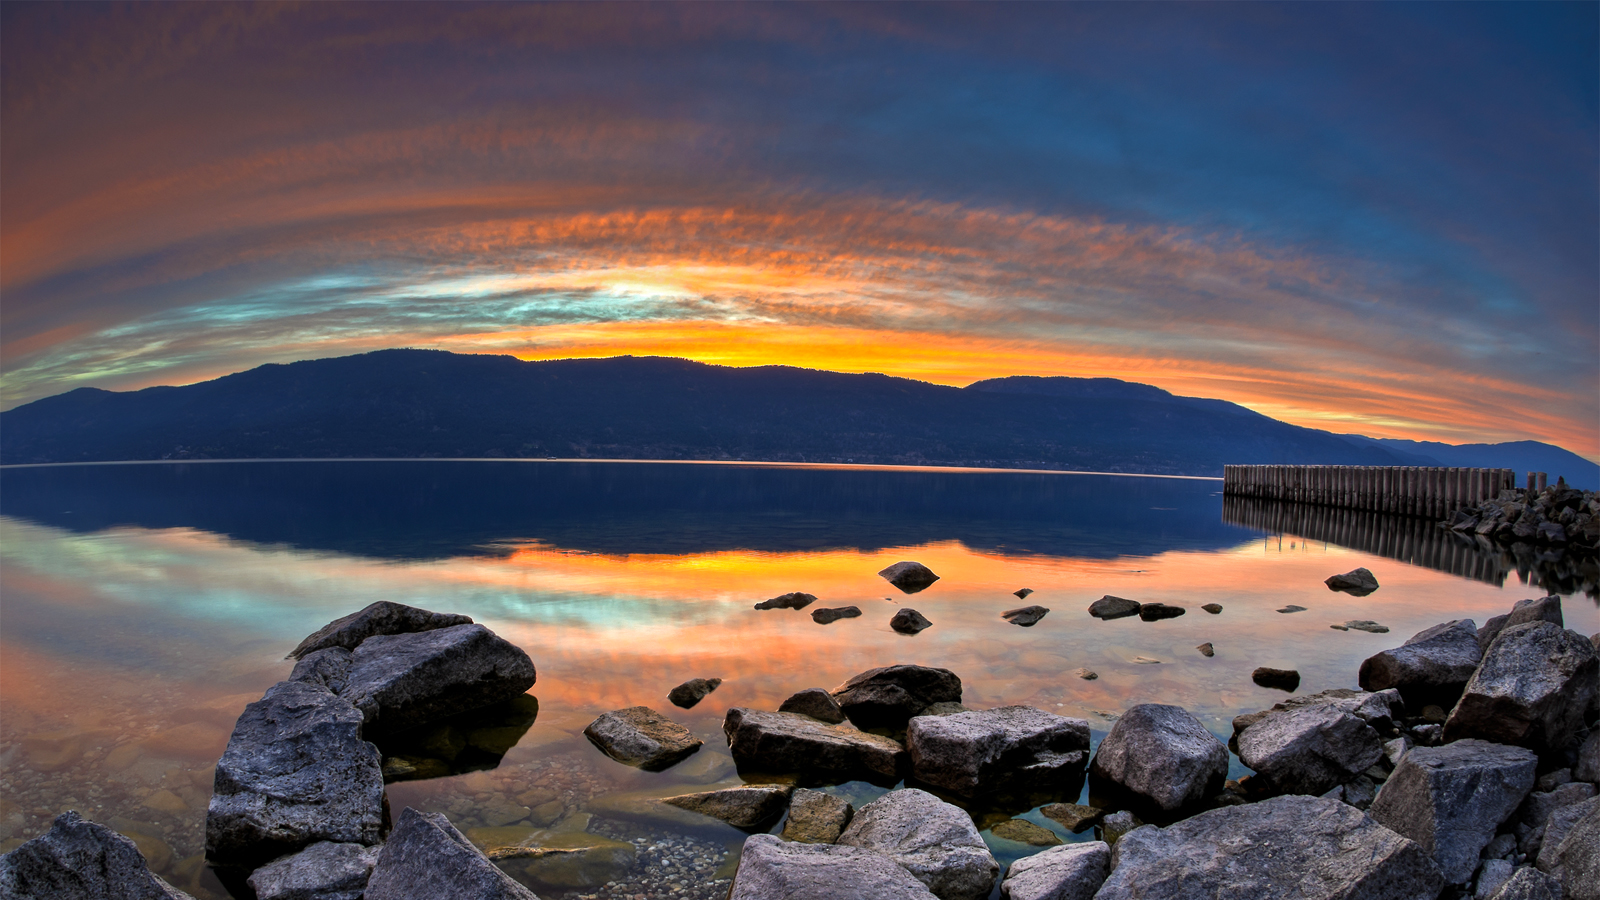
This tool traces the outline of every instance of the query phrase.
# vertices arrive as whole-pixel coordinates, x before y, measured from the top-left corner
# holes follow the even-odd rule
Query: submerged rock
[[[1104,810],[1091,806],[1072,803],[1052,803],[1041,808],[1040,812],[1047,817],[1059,823],[1074,833],[1079,833],[1098,824],[1105,814]]]
[[[876,573],[907,594],[919,592],[937,581],[939,577],[923,564],[913,561],[900,561]]]
[[[854,813],[853,805],[843,799],[820,791],[796,788],[789,799],[788,818],[784,825],[782,836],[785,840],[809,843],[834,843],[848,825]]]
[[[1341,625],[1334,625],[1329,627],[1339,630],[1354,630],[1377,634],[1388,633],[1391,629],[1372,620],[1348,620]]]
[[[1141,604],[1135,601],[1109,595],[1105,595],[1100,599],[1092,603],[1088,608],[1088,612],[1094,617],[1106,620],[1138,615],[1141,609]]]
[[[1081,775],[1088,755],[1090,732],[1086,720],[1062,717],[1024,705],[964,712],[946,716],[922,716],[910,719],[906,740],[914,776],[924,782],[969,797],[1025,783],[1031,785]]]
[[[1506,628],[1494,641],[1445,724],[1444,737],[1447,742],[1469,737],[1528,747],[1540,751],[1563,751],[1577,734],[1600,689],[1600,659],[1586,637],[1548,622],[1538,621]]]
[[[1368,595],[1378,589],[1379,585],[1373,573],[1364,566],[1339,575],[1330,576],[1325,582],[1329,589],[1335,591],[1341,591],[1359,597]]]
[[[811,613],[813,620],[819,624],[830,624],[835,621],[842,619],[859,617],[863,614],[857,606],[847,606],[838,608],[819,608]]]
[[[942,900],[979,900],[988,896],[1000,869],[967,813],[923,791],[909,788],[889,792],[859,809],[837,843],[878,851],[902,865]]]
[[[350,843],[318,842],[293,855],[282,857],[256,870],[247,880],[257,900],[360,900],[382,848]]]
[[[462,712],[508,700],[527,691],[536,681],[535,667],[525,652],[479,624],[449,626],[413,634],[377,635],[367,638],[354,650],[346,688],[340,693],[364,714],[368,734],[401,731]]]
[[[1001,887],[1001,897],[1005,900],[1091,900],[1110,874],[1111,849],[1105,842],[1094,841],[1058,846],[1018,860],[1009,867]]]
[[[1085,667],[1080,667],[1071,673],[1083,680],[1095,680],[1099,677],[1097,673]]]
[[[934,900],[935,895],[903,866],[883,854],[857,847],[834,844],[793,843],[766,834],[749,837],[745,843],[728,900],[843,900],[847,898],[872,898],[876,900]]]
[[[1024,819],[1011,818],[994,825],[989,830],[993,836],[1006,840],[1033,846],[1051,847],[1062,844],[1061,839],[1048,829]]]
[[[733,708],[728,711],[724,726],[731,753],[740,767],[771,773],[808,773],[848,776],[876,776],[881,779],[898,779],[907,759],[906,749],[897,741],[844,726],[828,724],[806,715]]]
[[[755,604],[754,608],[758,610],[783,609],[802,609],[816,601],[816,597],[808,593],[800,592],[790,592]]]
[[[844,712],[830,693],[820,688],[811,688],[800,691],[783,701],[779,708],[780,712],[801,714],[831,724],[843,723],[846,719]]]
[[[1090,769],[1092,775],[1120,788],[1168,813],[1203,802],[1220,791],[1227,776],[1228,749],[1187,711],[1180,707],[1160,704],[1140,704],[1131,708],[1117,720],[1095,753]]]
[[[962,694],[960,678],[948,669],[911,665],[893,665],[872,669],[854,676],[831,692],[850,721],[860,728],[903,728],[911,717],[918,715],[935,703],[960,702]]]
[[[897,611],[890,621],[890,628],[899,633],[911,635],[919,633],[933,624],[915,609],[904,608]]]
[[[537,896],[501,871],[440,813],[422,813],[408,806],[402,813],[368,881],[363,900],[412,900],[425,897],[429,900],[538,900]]]
[[[1259,667],[1252,671],[1252,679],[1255,684],[1262,687],[1293,692],[1298,688],[1300,681],[1300,674],[1296,670],[1267,667]]]
[[[149,870],[145,858],[132,840],[104,826],[81,818],[74,810],[59,814],[49,831],[0,856],[0,895],[11,900],[193,900],[187,893],[177,890]]]
[[[765,829],[782,817],[787,806],[792,787],[787,785],[746,785],[721,790],[688,794],[664,798],[662,802],[686,810],[722,820],[735,827],[751,829]]]
[[[1036,605],[1003,611],[1000,616],[1013,624],[1025,627],[1029,627],[1035,624],[1045,616],[1050,610],[1041,606]]]
[[[519,846],[502,846],[486,849],[487,858],[521,882],[532,882],[554,888],[592,888],[627,877],[637,861],[637,849],[630,843],[580,831],[545,832],[533,834]]]
[[[649,771],[660,771],[668,768],[697,751],[703,742],[682,726],[668,719],[649,707],[637,706],[604,713],[585,728],[584,735],[599,749],[614,760]]]
[[[357,612],[332,621],[304,639],[286,658],[301,659],[309,654],[326,648],[337,647],[352,651],[367,638],[372,636],[414,633],[473,623],[472,619],[466,615],[437,613],[389,601],[378,601]]]
[[[675,687],[669,692],[668,699],[676,706],[686,709],[691,709],[723,683],[721,678],[694,678]]]
[[[1358,680],[1362,688],[1371,691],[1398,689],[1409,702],[1418,705],[1440,701],[1446,704],[1453,703],[1476,670],[1481,660],[1475,624],[1468,618],[1439,624],[1415,634],[1400,647],[1383,651],[1368,658],[1360,666]]]

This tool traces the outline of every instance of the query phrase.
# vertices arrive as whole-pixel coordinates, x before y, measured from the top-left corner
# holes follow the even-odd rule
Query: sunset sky
[[[1111,376],[1235,402],[1291,422],[1343,432],[1457,442],[1539,439],[1600,459],[1600,5],[1574,4],[627,4],[6,4],[0,8],[0,407],[88,385],[116,390],[187,383],[263,364],[405,346],[539,358],[661,354],[739,366],[775,364],[894,374],[954,385],[1006,374]]]

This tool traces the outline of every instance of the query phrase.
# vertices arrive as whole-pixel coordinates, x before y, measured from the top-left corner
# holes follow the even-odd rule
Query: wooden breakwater
[[[1442,520],[1456,509],[1477,504],[1515,486],[1515,475],[1512,469],[1491,468],[1258,465],[1225,465],[1223,494],[1256,499],[1320,505]]]

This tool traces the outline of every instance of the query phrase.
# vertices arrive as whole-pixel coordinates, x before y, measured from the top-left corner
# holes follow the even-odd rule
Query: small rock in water
[[[846,717],[838,703],[828,691],[820,688],[809,688],[796,693],[784,701],[779,708],[780,712],[801,714],[831,724],[838,724],[844,722]]]
[[[1072,673],[1081,679],[1086,680],[1095,680],[1099,677],[1097,673],[1087,668],[1080,667]]]
[[[1140,655],[1135,655],[1132,660],[1134,663],[1147,665],[1154,664],[1162,664],[1161,660]]]
[[[1178,617],[1186,614],[1186,608],[1155,602],[1142,604],[1139,609],[1139,616],[1144,621],[1153,621]]]
[[[1349,631],[1353,630],[1371,633],[1388,633],[1390,629],[1372,620],[1349,620],[1341,624],[1329,625],[1332,630]]]
[[[790,592],[755,604],[753,608],[759,610],[782,609],[802,609],[817,600],[816,596],[801,592]]]
[[[1266,688],[1277,689],[1292,692],[1298,688],[1300,681],[1300,675],[1297,670],[1280,669],[1268,667],[1259,667],[1252,672],[1252,680],[1258,685]]]
[[[1035,591],[1029,588],[1023,588],[1014,592],[1014,595],[1020,599],[1025,599]]]
[[[672,689],[667,697],[675,705],[681,708],[688,709],[693,707],[722,684],[722,678],[696,678],[685,682]]]
[[[848,606],[837,608],[819,608],[811,614],[814,621],[819,624],[830,624],[835,621],[842,619],[860,617],[862,614],[860,608],[853,606]]]
[[[1219,614],[1223,611],[1223,607],[1219,604],[1215,603],[1209,603],[1202,606],[1201,608],[1208,613],[1214,615]]]
[[[931,626],[931,622],[916,610],[908,608],[904,608],[897,611],[890,621],[890,627],[895,631],[902,634],[914,635]]]
[[[585,736],[608,756],[622,763],[649,771],[660,771],[673,765],[697,751],[703,742],[682,726],[668,719],[649,707],[637,706],[602,714],[584,730]]]
[[[1302,611],[1306,611],[1306,607],[1290,604],[1276,610],[1276,612],[1284,614],[1294,613]]]
[[[1138,615],[1142,605],[1136,601],[1110,595],[1106,595],[1092,603],[1088,608],[1088,612],[1094,617],[1106,620]]]
[[[1325,584],[1333,591],[1342,591],[1355,596],[1365,596],[1377,590],[1379,585],[1375,577],[1371,571],[1363,567],[1342,574],[1332,576],[1325,580]]]
[[[1001,613],[1001,617],[1016,625],[1027,627],[1034,625],[1047,614],[1050,610],[1044,607],[1035,605],[1021,608],[1012,609]]]
[[[762,829],[775,823],[784,813],[792,787],[787,785],[747,785],[722,790],[696,793],[664,798],[664,803],[724,821],[736,827]]]
[[[1104,810],[1091,806],[1072,803],[1052,803],[1043,807],[1040,812],[1047,817],[1059,823],[1074,833],[1079,833],[1099,823],[1105,814]]]
[[[939,577],[924,565],[914,561],[901,561],[881,570],[878,574],[905,593],[909,594],[919,592],[937,581]]]
[[[1054,833],[1032,822],[1022,819],[1012,818],[993,826],[990,830],[992,834],[1003,839],[1032,846],[1056,846],[1062,844],[1061,839]]]
[[[1209,658],[1214,657],[1214,647],[1211,642],[1208,642],[1198,645],[1196,649],[1204,656]]]

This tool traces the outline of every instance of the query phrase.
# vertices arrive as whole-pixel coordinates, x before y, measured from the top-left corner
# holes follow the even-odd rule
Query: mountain
[[[1536,441],[1521,441],[1492,444],[1479,443],[1458,445],[1395,439],[1376,439],[1355,435],[1343,435],[1348,440],[1363,445],[1380,447],[1398,455],[1409,456],[1419,460],[1416,465],[1499,468],[1510,468],[1517,472],[1519,485],[1527,472],[1546,472],[1551,483],[1563,476],[1570,485],[1589,490],[1600,489],[1600,465],[1562,448]]]
[[[1220,476],[1224,463],[1400,464],[1401,458],[1386,448],[1284,423],[1222,401],[1177,397],[1156,388],[1108,379],[1005,378],[954,388],[876,374],[845,374],[780,366],[732,368],[657,357],[538,361],[424,350],[389,350],[354,356],[270,365],[192,385],[117,392],[83,388],[0,412],[0,463],[199,458],[422,457],[518,457],[704,459],[986,466]]]

